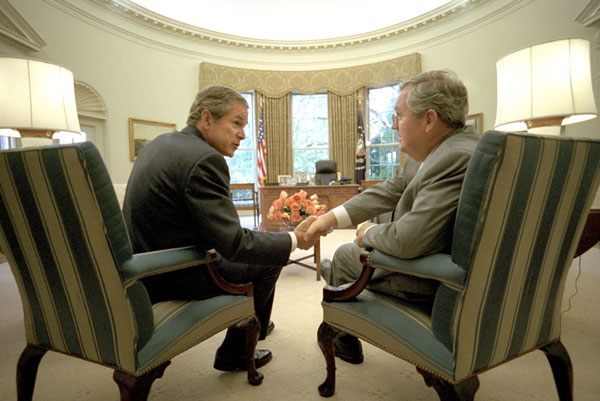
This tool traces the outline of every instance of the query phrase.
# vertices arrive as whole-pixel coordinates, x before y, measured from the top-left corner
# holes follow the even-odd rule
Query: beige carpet
[[[248,384],[244,373],[223,373],[212,369],[214,351],[223,338],[222,333],[175,358],[163,378],[154,382],[149,400],[321,400],[316,388],[325,376],[325,363],[316,341],[316,332],[322,318],[320,304],[323,281],[316,282],[314,272],[298,266],[285,267],[279,280],[273,316],[276,327],[269,339],[259,343],[260,347],[273,349],[274,360],[260,370],[266,376],[261,386],[253,387]],[[600,311],[598,295],[600,287],[600,249],[594,248],[581,258],[581,276],[578,281],[579,291],[572,300],[570,311],[563,314],[563,340],[572,358],[575,376],[575,399],[579,401],[598,401],[600,392]],[[413,366],[370,345],[365,344],[365,362],[361,365],[353,365],[337,360],[337,391],[332,400],[437,400],[434,390],[425,386],[422,379]],[[119,394],[110,369],[54,353],[47,353],[40,365],[34,400],[77,400],[94,401],[119,400]],[[480,375],[481,386],[476,399],[490,401],[557,400],[551,372],[543,354],[538,351]],[[21,303],[7,262],[0,265],[0,400],[16,400],[15,369],[18,357],[24,346]],[[331,257],[336,246],[353,238],[354,231],[338,230],[322,241],[322,257]],[[577,259],[569,274],[563,310],[567,308],[567,298],[575,292],[574,283],[579,267]]]

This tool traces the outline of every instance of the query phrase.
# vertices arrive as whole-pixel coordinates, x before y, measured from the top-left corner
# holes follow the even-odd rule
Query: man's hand
[[[358,230],[356,232],[356,236],[357,236],[356,240],[356,244],[361,247],[363,247],[362,242],[362,240],[364,236],[367,229],[378,224],[371,222],[367,222],[363,224],[362,224]]]
[[[321,236],[325,236],[329,229],[337,225],[337,220],[333,212],[330,211],[318,217],[308,228],[304,236],[304,240],[317,242],[315,241]]]
[[[312,247],[316,243],[320,236],[316,236],[316,238],[307,240],[305,238],[307,231],[317,219],[317,216],[311,216],[306,219],[299,224],[294,231],[297,239],[297,247],[301,249],[306,250]]]

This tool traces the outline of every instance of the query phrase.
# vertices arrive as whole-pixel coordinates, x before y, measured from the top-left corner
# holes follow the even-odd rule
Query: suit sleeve
[[[224,159],[220,154],[210,153],[197,162],[189,173],[185,185],[185,201],[189,216],[193,219],[200,236],[198,243],[205,244],[207,248],[213,248],[229,261],[243,263],[255,263],[259,260],[261,264],[278,265],[284,265],[289,258],[291,247],[291,239],[288,233],[270,233],[254,231],[241,227],[236,209],[230,196],[228,168]]]
[[[355,196],[343,204],[354,226],[383,213],[394,210],[408,183],[418,168],[419,163],[411,159],[407,159],[407,165],[403,168],[397,169],[391,178],[371,187],[364,192]]]
[[[429,166],[424,165],[417,193],[411,210],[402,215],[398,220],[385,224],[380,224],[367,231],[363,239],[363,246],[377,249],[400,258],[413,258],[436,252],[445,251],[451,242],[455,215],[466,170],[471,155],[467,152],[447,153]]]

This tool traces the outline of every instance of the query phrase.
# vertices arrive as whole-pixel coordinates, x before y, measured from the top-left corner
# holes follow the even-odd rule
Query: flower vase
[[[294,231],[298,226],[301,222],[302,221],[289,221],[285,222],[286,227],[287,225],[288,231]]]

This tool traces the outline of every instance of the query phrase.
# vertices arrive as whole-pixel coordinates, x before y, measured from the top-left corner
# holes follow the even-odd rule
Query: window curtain
[[[282,71],[247,69],[220,65],[204,62],[200,63],[199,74],[199,83],[201,88],[210,84],[219,84],[229,86],[241,92],[256,90],[266,96],[278,98],[292,92],[311,94],[326,90],[341,95],[349,95],[364,87],[380,87],[405,80],[421,72],[421,58],[419,53],[413,53],[408,55],[385,61],[363,65],[332,69],[308,71]]]
[[[263,122],[265,142],[267,152],[266,161],[266,167],[267,175],[266,182],[271,183],[276,183],[279,175],[292,175],[292,138],[291,107],[291,92],[279,97],[268,97],[257,91],[255,94],[256,105],[255,110],[259,110],[261,103],[263,108]]]
[[[355,155],[357,140],[358,117],[359,107],[359,99],[365,99],[366,88],[362,88],[349,95],[342,96],[328,91],[329,148],[330,158],[337,161],[337,168],[342,177],[350,177],[354,182]]]

